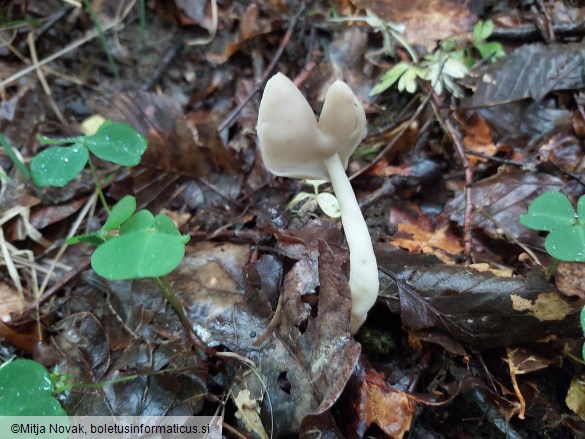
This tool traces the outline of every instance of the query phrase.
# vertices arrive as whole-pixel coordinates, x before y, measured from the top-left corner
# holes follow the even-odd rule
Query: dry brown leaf
[[[11,320],[10,314],[14,313],[20,314],[23,310],[25,305],[17,290],[11,287],[4,282],[0,282],[0,321],[4,321],[7,322]]]
[[[555,284],[561,293],[566,296],[577,296],[581,298],[585,298],[585,263],[573,262],[567,262],[561,261],[557,266],[555,273]]]
[[[425,216],[421,213],[418,213],[418,217],[394,208],[391,211],[390,219],[391,223],[397,224],[397,232],[391,237],[390,242],[394,245],[407,250],[412,253],[416,253],[433,254],[446,263],[452,263],[452,256],[462,253],[463,249],[458,239],[449,229],[449,224],[444,224],[437,227]]]
[[[472,113],[469,117],[465,117],[465,115],[459,114],[457,118],[459,125],[465,134],[463,143],[467,150],[487,156],[493,156],[501,151],[509,149],[506,145],[496,145],[492,137],[491,129],[483,118],[477,113]],[[488,162],[487,158],[469,154],[468,157],[471,165],[473,166],[480,162]]]
[[[540,321],[557,321],[563,319],[573,311],[571,306],[557,294],[550,292],[542,292],[534,301],[523,298],[521,296],[513,294],[510,296],[513,308],[518,311],[525,311]]]
[[[446,39],[453,36],[471,31],[476,18],[465,3],[455,0],[379,0],[375,1],[365,0],[354,1],[356,6],[367,9],[383,19],[395,23],[406,26],[403,36],[409,44],[422,46],[431,51],[436,45],[437,41]]]
[[[376,424],[381,430],[392,438],[402,438],[410,428],[416,407],[416,404],[409,399],[404,393],[398,390],[390,388],[385,382],[383,374],[379,373],[374,370],[369,370],[367,374],[362,390],[365,394],[365,413],[366,417],[365,421],[366,425]]]

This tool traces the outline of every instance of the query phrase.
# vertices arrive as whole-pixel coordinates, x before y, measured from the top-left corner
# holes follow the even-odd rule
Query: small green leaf
[[[530,229],[542,231],[552,231],[559,228],[573,225],[576,221],[574,209],[567,197],[563,194],[559,192],[545,192],[538,197],[529,205],[527,214],[521,215],[519,220],[521,224]]]
[[[30,179],[31,177],[30,173],[23,162],[22,162],[12,146],[6,137],[0,134],[0,144],[4,149],[9,158],[16,167],[26,179]],[[2,170],[0,173],[0,179],[9,178]]]
[[[108,231],[113,230],[117,228],[122,224],[129,219],[136,210],[136,201],[135,197],[129,195],[122,198],[112,209],[105,223],[102,228],[102,231]]]
[[[317,202],[322,211],[328,216],[332,218],[339,218],[341,215],[341,209],[339,203],[337,199],[333,194],[324,192],[325,193],[320,193],[317,197]]]
[[[294,207],[304,200],[308,198],[314,198],[315,196],[314,194],[306,192],[300,192],[292,198],[289,202],[286,207],[289,210],[293,209]]]
[[[484,60],[490,59],[491,62],[493,62],[500,58],[506,55],[505,54],[503,47],[499,42],[485,42],[487,43],[476,44],[475,46]]]
[[[139,231],[115,237],[106,242],[96,249],[92,256],[91,261],[93,269],[101,276],[111,280],[121,280],[163,276],[174,270],[180,264],[185,252],[185,247],[180,236],[176,236],[150,231]]]
[[[183,244],[187,244],[190,239],[190,235],[182,235],[177,227],[170,217],[165,214],[161,213],[156,216],[154,226],[158,232],[176,236],[180,239]]]
[[[68,416],[53,395],[54,389],[49,373],[41,364],[31,360],[23,359],[18,359],[0,365],[0,416]]]
[[[65,241],[66,244],[72,245],[80,243],[86,243],[92,245],[98,246],[105,242],[102,231],[93,233],[78,235],[70,238]]]
[[[473,29],[473,41],[477,44],[481,43],[490,37],[494,30],[494,23],[490,20],[485,21],[479,20],[475,25]]]
[[[88,160],[89,155],[87,149],[82,145],[76,144],[69,147],[51,147],[46,149],[32,159],[30,169],[34,182],[39,186],[50,186],[63,187],[72,180],[82,171]]]
[[[398,85],[397,86],[399,91],[403,91],[405,90],[410,93],[415,93],[417,89],[417,85],[416,80],[420,73],[416,67],[412,67],[404,72],[398,81]]]
[[[584,306],[581,311],[580,314],[580,321],[583,333],[585,334],[585,306]]]
[[[124,166],[134,166],[140,163],[141,158],[147,147],[147,143],[145,138],[133,128],[129,125],[124,123],[108,123],[102,125],[95,135],[85,137],[85,142],[92,153],[101,159],[106,160]]]
[[[585,195],[584,195],[579,198],[577,205],[577,210],[578,220],[580,224],[585,224]]]
[[[147,230],[154,225],[154,217],[150,211],[144,209],[135,213],[127,220],[120,226],[120,235],[141,231]]]
[[[405,72],[411,68],[410,64],[404,62],[400,62],[394,66],[382,76],[379,83],[375,86],[374,86],[370,92],[370,96],[378,94],[386,90],[396,83],[399,79]]]
[[[577,262],[585,262],[585,227],[576,225],[571,226],[566,226],[558,228],[550,232],[545,241],[545,248],[550,255],[562,261]]]
[[[155,217],[154,226],[158,232],[176,236],[181,236],[180,232],[174,222],[165,214],[161,213]]]

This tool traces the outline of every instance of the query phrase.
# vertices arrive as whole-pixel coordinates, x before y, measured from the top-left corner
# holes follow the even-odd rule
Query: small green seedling
[[[134,166],[140,163],[141,158],[147,147],[147,143],[144,137],[129,125],[124,123],[113,123],[107,120],[94,135],[55,139],[44,137],[39,137],[39,142],[50,145],[68,145],[49,147],[33,158],[31,162],[31,172],[33,180],[38,186],[50,186],[63,187],[77,176],[84,168],[88,162],[92,165],[89,152],[101,159],[124,166]]]
[[[294,212],[298,212],[293,210],[298,204],[304,200],[311,202],[316,202],[324,213],[331,218],[339,218],[341,215],[341,210],[337,199],[332,193],[319,193],[318,187],[329,182],[325,180],[312,180],[308,179],[303,181],[305,185],[313,186],[313,193],[307,192],[301,192],[294,197],[287,205],[287,209],[288,209]]]
[[[548,232],[545,242],[545,248],[551,256],[562,261],[577,262],[585,262],[585,195],[580,197],[577,204],[577,213],[567,197],[559,192],[545,192],[535,199],[529,206],[527,214],[520,216],[520,223],[533,230]],[[580,315],[580,323],[585,335],[585,308],[583,308]],[[582,349],[582,356],[585,361],[585,343]]]
[[[418,88],[417,79],[430,82],[436,94],[442,94],[445,89],[449,90],[456,97],[462,97],[462,89],[454,80],[464,78],[475,62],[472,51],[473,47],[477,50],[483,60],[495,61],[505,55],[502,45],[497,42],[487,42],[494,29],[493,21],[478,21],[475,25],[473,31],[473,46],[469,48],[458,49],[456,43],[452,40],[446,40],[442,42],[438,50],[427,56],[419,64],[415,57],[412,64],[402,61],[396,64],[382,76],[379,83],[371,89],[370,95],[379,94],[397,83],[397,87],[400,92],[406,91],[414,94]]]
[[[189,240],[189,235],[182,235],[171,219],[166,214],[159,214],[155,216],[147,210],[136,211],[136,199],[132,196],[125,196],[112,209],[104,225],[97,232],[70,238],[67,242],[71,244],[83,242],[98,246],[94,252],[91,259],[92,268],[101,276],[111,280],[121,280],[163,276],[171,272],[178,266],[185,254],[185,245]]]
[[[0,365],[0,417],[5,416],[68,416],[54,395],[55,391],[55,386],[50,374],[40,363],[26,359],[17,359]]]
[[[48,148],[31,160],[31,172],[34,182],[40,186],[53,186],[62,187],[76,177],[88,162],[100,198],[105,209],[108,213],[108,218],[102,228],[96,232],[71,238],[66,243],[73,244],[83,242],[98,246],[91,258],[92,267],[100,276],[112,280],[123,280],[145,278],[151,278],[165,297],[174,308],[187,331],[191,331],[191,326],[167,276],[172,271],[179,265],[185,253],[185,245],[189,239],[189,235],[181,235],[175,224],[168,216],[163,214],[155,215],[146,210],[136,211],[136,199],[131,196],[124,197],[110,210],[103,192],[89,152],[101,159],[124,166],[133,166],[139,164],[142,156],[147,148],[147,140],[128,124],[106,121],[92,134],[61,139],[39,138],[40,142],[52,145],[68,145]]]
[[[479,53],[483,61],[484,60],[488,60],[491,62],[497,61],[496,60],[505,56],[505,52],[501,43],[495,41],[489,42],[487,40],[492,34],[494,30],[494,23],[490,20],[484,21],[480,20],[475,24],[472,35],[473,35],[473,46]],[[467,58],[471,61],[471,65],[468,63],[469,68],[473,63],[473,57],[467,50]]]
[[[528,228],[549,233],[545,241],[545,248],[550,255],[562,261],[585,262],[585,195],[579,199],[576,213],[568,198],[560,192],[546,192],[535,199],[528,208],[528,213],[520,217],[520,223]]]
[[[420,64],[413,64],[402,61],[396,64],[382,76],[379,83],[371,89],[370,95],[376,95],[392,87],[396,82],[399,92],[407,91],[409,93],[415,93],[418,88],[417,79],[421,79],[425,81],[429,81],[437,94],[442,94],[445,88],[451,92],[457,97],[462,96],[462,91],[458,84],[454,80],[464,78],[468,72],[468,70],[463,61],[463,55],[458,52],[450,52],[440,49],[429,55]]]

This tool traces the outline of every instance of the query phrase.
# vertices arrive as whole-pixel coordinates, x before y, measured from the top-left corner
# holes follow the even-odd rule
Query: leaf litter
[[[456,5],[450,0],[427,2],[332,2],[336,12],[350,18],[367,11],[382,21],[334,21],[332,5],[262,1],[246,3],[149,2],[147,31],[142,47],[138,19],[107,37],[120,78],[116,81],[102,46],[94,40],[43,67],[52,94],[45,93],[32,74],[1,86],[0,129],[26,162],[41,151],[36,135],[75,136],[83,119],[95,113],[133,126],[149,140],[149,149],[138,168],[118,169],[100,161],[96,169],[112,202],[132,193],[142,208],[165,209],[192,238],[184,262],[170,277],[197,336],[208,350],[194,351],[177,316],[150,283],[141,281],[104,281],[85,268],[90,253],[85,247],[58,248],[93,188],[86,172],[62,189],[39,189],[28,183],[1,151],[0,165],[11,180],[0,184],[0,221],[7,244],[0,260],[0,285],[7,298],[0,326],[0,358],[32,357],[71,376],[74,382],[104,385],[67,392],[62,401],[69,414],[211,414],[223,406],[224,423],[240,434],[253,436],[402,437],[579,437],[585,433],[578,382],[581,376],[579,314],[583,299],[582,264],[555,264],[544,251],[544,239],[518,222],[531,200],[547,190],[562,191],[574,201],[583,193],[583,50],[577,23],[584,10],[567,2],[500,2],[496,7]],[[297,216],[285,206],[302,189],[299,183],[272,178],[262,166],[254,130],[262,78],[271,61],[298,84],[315,110],[319,110],[327,84],[342,76],[365,103],[370,131],[359,156],[351,160],[349,173],[375,240],[382,288],[378,302],[356,340],[349,335],[348,255],[338,221],[314,213]],[[494,63],[482,62],[462,84],[468,87],[461,101],[430,94],[419,83],[420,98],[412,103],[393,89],[374,97],[368,95],[380,76],[397,61],[411,61],[399,43],[389,57],[382,30],[402,27],[404,39],[423,56],[434,51],[439,40],[469,41],[477,16],[495,21],[494,41],[501,37],[508,55]],[[11,18],[57,14],[52,33],[38,33],[38,54],[45,58],[91,29],[91,21],[78,18],[87,13],[70,6],[49,10],[39,2],[29,2]],[[10,51],[0,47],[1,68],[12,75],[23,65]],[[124,19],[112,1],[93,5],[102,20]],[[87,232],[98,229],[106,216],[94,209],[80,221]],[[14,307],[14,272],[20,277],[24,302]],[[10,43],[23,51],[27,43],[18,33]],[[26,261],[17,252],[22,249],[36,256]],[[40,287],[50,290],[41,300],[35,296]],[[50,278],[46,268],[58,259]],[[247,104],[231,118],[234,106]],[[16,271],[8,272],[8,256]]]

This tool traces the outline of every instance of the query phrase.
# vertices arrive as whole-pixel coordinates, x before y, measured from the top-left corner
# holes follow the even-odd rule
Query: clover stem
[[[334,191],[340,206],[342,222],[350,254],[350,267],[349,284],[352,300],[352,308],[350,320],[352,335],[356,333],[361,325],[365,320],[368,312],[375,302],[378,294],[379,284],[377,264],[369,231],[338,153],[324,160],[324,162]]]
[[[86,136],[80,136],[61,138],[55,138],[43,136],[38,136],[37,139],[41,144],[48,145],[54,145],[73,144],[83,142]]]
[[[111,210],[106,200],[103,192],[101,186],[95,167],[93,163],[90,155],[88,159],[90,170],[92,174],[92,176],[96,184],[96,188],[101,202],[108,215],[110,214]]]
[[[177,314],[181,322],[185,332],[194,346],[202,350],[206,350],[206,348],[201,340],[194,333],[190,322],[186,315],[183,307],[176,296],[173,288],[167,276],[165,276],[152,278],[154,282],[161,292],[163,296],[171,305]]]

